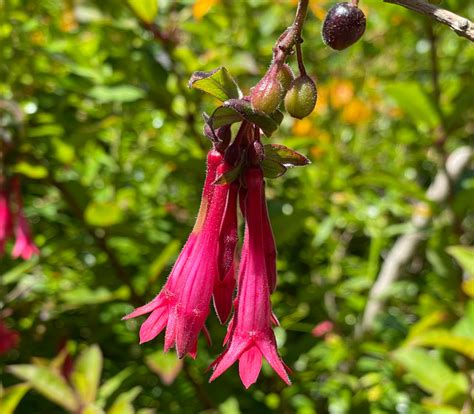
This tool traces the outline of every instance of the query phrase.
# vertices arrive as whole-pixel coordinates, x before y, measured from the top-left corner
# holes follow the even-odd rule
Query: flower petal
[[[287,385],[291,385],[291,382],[289,378],[284,364],[277,352],[275,341],[264,340],[258,342],[258,346],[263,355],[268,362],[274,370],[282,379]]]
[[[140,339],[140,344],[147,342],[155,338],[164,328],[166,324],[168,319],[167,314],[167,310],[165,306],[158,308],[154,310],[142,325],[140,329],[139,335]]]
[[[238,360],[247,347],[250,341],[244,341],[234,340],[226,351],[222,355],[218,357],[219,361],[214,367],[214,372],[208,382],[211,382],[221,375],[224,372],[236,361]]]
[[[259,375],[262,365],[262,354],[256,346],[253,346],[242,354],[239,360],[239,374],[244,386],[248,389],[251,385],[255,383]]]

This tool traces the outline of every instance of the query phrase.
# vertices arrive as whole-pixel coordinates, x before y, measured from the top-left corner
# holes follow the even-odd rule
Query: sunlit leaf
[[[95,99],[100,102],[105,103],[116,102],[120,102],[124,103],[137,101],[145,96],[145,92],[143,90],[131,85],[124,85],[120,86],[97,86],[91,89],[88,93],[90,97]]]
[[[57,372],[47,367],[28,365],[12,365],[8,367],[8,371],[17,377],[29,383],[35,390],[51,401],[69,411],[77,411],[78,407],[78,403],[73,392],[62,376]]]
[[[102,404],[118,389],[125,379],[129,377],[132,374],[133,370],[130,366],[121,371],[117,374],[108,380],[100,387],[99,392],[98,399]]]
[[[14,166],[14,171],[21,174],[33,179],[42,179],[48,176],[48,170],[44,166],[40,165],[33,165],[28,163],[24,161],[21,161]]]
[[[0,413],[5,414],[14,414],[16,408],[19,403],[22,399],[25,394],[30,388],[30,384],[19,384],[7,388],[2,390],[0,387]]]
[[[84,214],[86,220],[89,224],[94,226],[105,227],[114,225],[120,223],[124,218],[122,210],[117,203],[113,202],[91,202],[87,207]]]
[[[392,354],[395,360],[399,362],[410,374],[415,382],[423,389],[441,401],[447,401],[455,396],[466,392],[468,385],[466,377],[460,373],[456,373],[443,361],[438,357],[433,355],[422,349],[413,347],[404,347],[397,350]]]
[[[209,72],[194,72],[189,81],[188,86],[191,88],[195,88],[205,92],[224,102],[229,99],[242,97],[242,93],[237,84],[225,67],[221,67]]]
[[[137,16],[143,21],[147,23],[152,23],[156,16],[158,12],[158,0],[127,0],[129,5]]]
[[[119,395],[110,408],[107,412],[107,414],[134,414],[135,412],[134,408],[132,404],[133,401],[138,395],[141,391],[141,387],[135,387],[130,390]]]
[[[103,358],[100,348],[96,345],[92,345],[81,352],[81,353],[75,361],[73,370],[71,376],[71,381],[82,403],[91,403],[95,401],[102,371]]]
[[[458,245],[460,246],[451,246],[446,249],[449,254],[454,257],[459,264],[463,269],[466,272],[474,279],[474,247],[464,246]]]
[[[155,282],[171,259],[176,255],[180,248],[181,244],[180,240],[174,240],[169,243],[164,248],[150,266],[150,273],[149,282],[151,283]]]
[[[172,384],[181,370],[183,365],[183,361],[176,358],[176,356],[170,353],[166,353],[160,350],[147,356],[145,360],[148,367],[159,376],[162,382],[166,385]]]
[[[297,166],[303,166],[309,164],[310,162],[305,156],[283,145],[279,144],[270,144],[264,145],[265,153],[265,158],[278,162],[282,164],[286,167]]]
[[[435,326],[446,320],[447,316],[446,313],[440,311],[436,311],[427,315],[421,319],[416,323],[412,325],[409,331],[409,334],[406,340],[408,342],[415,338],[419,335],[425,332],[434,326]]]

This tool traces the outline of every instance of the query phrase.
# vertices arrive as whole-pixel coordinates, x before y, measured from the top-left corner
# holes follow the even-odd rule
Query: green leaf
[[[33,258],[27,261],[23,262],[7,271],[7,272],[0,276],[0,285],[6,285],[17,282],[31,269],[36,265],[38,261],[38,257],[34,256]]]
[[[28,382],[35,390],[49,400],[69,411],[73,412],[78,410],[79,405],[72,390],[61,375],[48,367],[31,365],[25,365],[12,365],[7,367],[8,371],[17,377]]]
[[[221,67],[209,72],[201,72],[203,71],[194,72],[189,81],[188,87],[201,90],[213,96],[223,102],[233,98],[239,99],[243,96],[237,84],[225,67]]]
[[[145,361],[148,367],[159,376],[162,382],[166,385],[172,384],[181,370],[183,365],[183,361],[176,358],[176,356],[170,353],[166,353],[162,351],[157,351],[146,357]]]
[[[156,16],[158,12],[158,0],[127,0],[130,6],[134,12],[140,19],[146,23],[152,23]]]
[[[463,270],[467,273],[474,278],[474,247],[463,246],[459,245],[460,246],[451,246],[446,249],[449,254],[454,257]]]
[[[16,408],[19,403],[27,391],[31,388],[29,384],[19,384],[7,388],[2,390],[0,387],[0,413],[5,414],[14,414]]]
[[[427,331],[420,335],[410,341],[411,345],[416,345],[436,347],[451,349],[464,355],[473,360],[474,360],[474,339],[457,335],[450,332],[447,330],[437,329],[435,330]]]
[[[42,179],[48,176],[48,171],[45,166],[39,165],[33,165],[28,163],[24,161],[21,161],[14,166],[14,171],[21,174],[33,179]]]
[[[238,165],[225,173],[220,175],[221,176],[217,177],[213,184],[218,185],[224,184],[231,183],[237,179],[240,175],[241,170],[242,168],[242,164],[238,164]]]
[[[103,359],[100,348],[96,345],[92,345],[81,352],[74,365],[74,369],[71,375],[71,380],[76,392],[83,403],[91,403],[95,401],[100,381],[102,371]]]
[[[241,99],[229,99],[220,107],[216,109],[210,118],[210,126],[215,129],[221,126],[233,123],[243,119],[256,125],[260,128],[267,137],[270,137],[279,125],[272,117],[262,112],[254,111],[249,101]]]
[[[414,339],[419,335],[423,334],[429,329],[436,325],[437,325],[446,320],[447,316],[444,312],[439,311],[435,311],[427,315],[421,319],[416,323],[412,325],[409,331],[409,334],[406,340],[407,343]]]
[[[70,291],[67,291],[60,294],[60,299],[69,305],[79,306],[82,305],[91,305],[103,303],[118,299],[127,298],[129,292],[128,287],[122,286],[113,292],[104,287],[100,287],[93,289],[85,287],[79,287]]]
[[[84,214],[87,223],[94,226],[103,227],[111,226],[120,223],[124,218],[122,210],[117,203],[111,201],[109,202],[91,202],[87,207]]]
[[[271,159],[264,159],[261,165],[263,170],[264,176],[264,177],[274,179],[272,178],[277,178],[283,175],[287,170],[287,168],[283,165],[282,164]]]
[[[401,109],[410,117],[416,125],[424,125],[433,128],[440,124],[439,116],[434,107],[429,97],[423,90],[418,82],[392,82],[385,87],[385,92],[393,98]]]
[[[177,253],[180,249],[181,243],[179,240],[173,240],[169,243],[168,243],[158,256],[152,263],[150,266],[150,272],[149,283],[152,283],[156,281],[166,266]]]
[[[135,412],[134,408],[132,404],[133,401],[138,395],[141,391],[141,387],[135,387],[130,390],[126,392],[119,395],[110,408],[107,412],[107,414],[134,414]]]
[[[141,89],[131,85],[123,85],[121,86],[98,86],[94,87],[89,91],[88,95],[93,98],[100,102],[104,103],[117,102],[121,103],[137,101],[145,96],[145,91]]]
[[[466,377],[462,374],[453,372],[447,364],[439,358],[420,348],[403,347],[393,352],[393,358],[398,362],[409,372],[413,379],[422,389],[431,394],[437,399],[441,401],[447,401],[455,397],[460,394],[466,394],[468,386]]]
[[[100,407],[95,404],[88,404],[81,412],[81,414],[104,414],[104,410]]]
[[[121,371],[117,374],[108,380],[100,387],[99,392],[98,400],[103,403],[117,390],[125,379],[130,376],[133,371],[133,367],[128,367]]]
[[[219,413],[224,414],[239,414],[241,413],[238,401],[235,397],[231,397],[227,399],[223,402],[223,403],[219,405]]]
[[[284,165],[285,167],[302,166],[310,164],[310,161],[306,157],[299,153],[283,145],[279,144],[270,144],[264,145],[265,153],[265,158],[272,160]]]

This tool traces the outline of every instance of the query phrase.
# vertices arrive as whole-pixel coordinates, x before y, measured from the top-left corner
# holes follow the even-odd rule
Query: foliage
[[[318,80],[318,104],[310,117],[297,121],[286,116],[277,132],[269,116],[266,143],[278,142],[305,155],[312,163],[303,169],[291,169],[281,178],[268,181],[269,208],[278,246],[279,287],[272,297],[274,310],[282,325],[275,330],[282,355],[293,370],[291,387],[285,387],[266,366],[258,383],[245,392],[234,368],[210,385],[206,368],[220,351],[224,330],[214,317],[209,326],[214,342],[210,347],[201,340],[197,360],[180,362],[161,352],[162,340],[140,346],[137,342],[139,321],[121,321],[121,317],[152,298],[159,290],[192,225],[198,207],[208,141],[202,133],[202,112],[212,114],[217,105],[222,116],[245,116],[245,108],[235,108],[187,87],[191,73],[226,66],[246,94],[265,72],[275,39],[291,21],[296,2],[258,0],[242,1],[163,0],[159,2],[79,0],[62,1],[0,0],[0,134],[12,140],[19,152],[16,160],[8,167],[22,176],[25,209],[42,256],[26,262],[0,257],[0,316],[21,335],[19,347],[0,357],[0,411],[22,413],[74,412],[78,404],[89,404],[88,412],[126,413],[139,412],[193,413],[216,409],[222,412],[342,413],[459,413],[473,398],[474,289],[472,244],[474,183],[472,171],[463,173],[446,204],[431,204],[424,195],[448,153],[472,140],[474,49],[466,39],[403,8],[373,0],[360,1],[367,18],[367,31],[359,42],[341,53],[325,47],[320,36],[322,18],[334,2],[313,0],[303,34],[307,71]],[[390,287],[385,304],[369,334],[356,336],[370,289],[396,237],[413,231],[411,217],[416,213],[431,218],[421,245],[399,279]],[[242,97],[223,69],[215,75],[227,86],[213,94],[222,101]],[[474,16],[474,6],[460,0],[444,0],[445,6],[460,14]],[[314,326],[325,319],[334,322],[334,329],[320,338],[310,335]],[[66,354],[74,356],[73,372],[67,380],[61,372]],[[307,161],[277,146],[275,158]],[[205,77],[193,82],[201,90],[216,86]]]

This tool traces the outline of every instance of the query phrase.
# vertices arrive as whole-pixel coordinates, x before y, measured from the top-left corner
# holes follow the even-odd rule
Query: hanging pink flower
[[[202,330],[207,334],[204,324],[210,310],[210,303],[216,281],[219,276],[218,267],[218,245],[219,233],[229,193],[230,184],[218,185],[213,184],[217,176],[226,172],[229,167],[224,161],[222,155],[215,150],[211,150],[208,155],[208,168],[199,213],[193,230],[176,262],[166,283],[162,290],[153,301],[137,309],[124,318],[128,319],[152,312],[140,328],[140,344],[154,339],[166,326],[164,351],[166,351],[175,345],[179,359],[188,354],[192,357],[196,356],[198,335]]]
[[[313,336],[317,337],[321,337],[332,331],[334,329],[334,325],[331,321],[327,320],[321,322],[314,327],[311,332]]]
[[[31,235],[31,231],[23,212],[23,203],[20,190],[20,186],[18,178],[11,181],[12,183],[13,191],[16,197],[17,209],[15,216],[15,234],[16,240],[11,254],[13,258],[17,258],[21,257],[25,260],[29,260],[34,255],[39,255],[39,250],[34,243]]]
[[[10,350],[10,349],[15,348],[19,340],[19,333],[10,329],[0,320],[0,354],[3,354]]]
[[[256,382],[262,366],[262,356],[266,359],[276,372],[287,384],[291,383],[288,375],[287,368],[278,354],[276,341],[272,328],[272,318],[268,269],[266,261],[264,239],[263,235],[266,231],[263,217],[266,213],[264,198],[264,187],[263,174],[259,168],[251,168],[246,173],[247,194],[244,202],[245,210],[246,229],[238,280],[238,291],[235,314],[233,320],[229,326],[228,337],[226,338],[227,348],[213,364],[214,371],[210,379],[212,381],[222,374],[235,362],[239,359],[239,375],[246,388]]]
[[[9,206],[9,202],[8,197],[7,190],[7,188],[0,189],[0,257],[4,252],[5,244],[12,232],[12,217],[11,212]],[[2,178],[0,178],[0,182],[3,182]]]
[[[221,323],[225,323],[229,316],[232,309],[233,295],[235,287],[235,251],[238,238],[237,199],[239,191],[239,186],[237,182],[233,182],[229,187],[228,195],[223,218],[219,234],[218,255],[218,269],[219,275],[215,283],[213,294],[214,306],[218,317]]]

